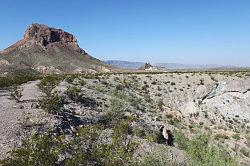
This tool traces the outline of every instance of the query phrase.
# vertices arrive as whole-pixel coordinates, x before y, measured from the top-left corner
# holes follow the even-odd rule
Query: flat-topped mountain
[[[28,27],[24,34],[23,38],[14,44],[0,52],[0,72],[7,72],[11,70],[18,69],[33,69],[43,73],[68,73],[91,72],[102,72],[109,71],[110,67],[99,60],[91,56],[78,46],[77,40],[75,36],[63,30],[59,29],[52,28],[45,25],[39,24],[33,24]]]

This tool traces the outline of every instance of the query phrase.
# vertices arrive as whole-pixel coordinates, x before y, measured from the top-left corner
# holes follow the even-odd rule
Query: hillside
[[[110,71],[111,67],[105,64],[101,61],[91,56],[82,49],[78,45],[76,37],[73,35],[60,29],[51,28],[45,25],[39,24],[31,24],[26,31],[23,38],[19,41],[7,48],[0,52],[0,73],[8,72],[19,69],[30,69],[38,71],[42,73],[69,73],[92,72],[105,72]]]
[[[7,165],[17,162],[25,164],[29,162],[39,162],[45,165],[122,165],[135,166],[139,165],[146,166],[151,165],[157,162],[161,166],[185,165],[189,166],[198,165],[235,166],[239,165],[246,166],[250,165],[250,130],[250,81],[249,72],[233,71],[229,72],[178,72],[154,74],[149,72],[141,74],[98,74],[65,75],[47,76],[38,81],[26,83],[14,91],[4,90],[0,92],[0,124],[5,124],[0,126],[0,143],[2,147],[0,153],[3,158],[10,156],[6,153],[13,148],[12,158],[1,161]],[[160,129],[163,125],[174,135],[173,146],[169,146],[161,136]],[[35,156],[33,159],[27,156]]]

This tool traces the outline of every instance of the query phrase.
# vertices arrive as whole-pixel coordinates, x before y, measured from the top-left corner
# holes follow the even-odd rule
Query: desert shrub
[[[248,136],[246,137],[247,141],[247,145],[250,149],[250,136]]]
[[[111,101],[110,107],[108,111],[103,114],[99,119],[99,123],[106,125],[113,125],[117,123],[123,116],[123,112],[124,113],[126,109],[126,105],[124,105],[124,104],[120,99],[112,98]]]
[[[204,85],[204,79],[200,79],[200,81],[199,85]]]
[[[167,120],[169,124],[173,125],[178,128],[179,126],[180,128],[180,122],[181,120],[176,117],[174,117],[170,114],[167,115],[168,119],[169,120]]]
[[[26,139],[22,141],[22,146],[19,148],[14,150],[10,153],[10,157],[4,160],[0,161],[0,165],[5,166],[32,166],[36,165],[43,166],[54,166],[57,161],[58,161],[59,157],[59,155],[63,146],[62,146],[60,137],[52,136],[54,135],[43,133],[45,134],[34,134],[31,139]]]
[[[136,128],[134,129],[133,130],[133,135],[138,137],[141,138],[145,138],[146,134],[144,130]]]
[[[160,91],[162,90],[159,85],[158,87],[157,85],[157,90]]]
[[[16,70],[14,71],[8,75],[3,77],[0,77],[0,88],[7,87],[15,85],[15,86],[20,85],[29,81],[33,81],[39,79],[41,75],[40,74],[40,73],[34,71],[28,70]]]
[[[185,136],[185,134],[180,131],[176,130],[175,129],[173,133],[174,133],[175,142],[177,143],[179,149],[186,150],[188,146],[189,139]]]
[[[42,133],[37,133],[33,135],[30,139],[26,139],[22,141],[21,147],[12,151],[9,158],[0,161],[0,165],[5,166],[48,166],[63,165],[67,166],[80,165],[97,165],[101,166],[120,165],[125,165],[131,161],[134,152],[138,145],[138,143],[134,142],[129,136],[129,132],[133,119],[128,118],[128,119],[122,121],[113,128],[113,132],[110,139],[107,143],[103,143],[101,139],[100,134],[103,130],[103,128],[97,125],[88,125],[77,129],[75,136],[70,139],[66,139],[66,137],[62,134],[56,134],[52,132]]]
[[[65,77],[65,81],[71,84],[73,83],[75,78],[74,75],[68,75]]]
[[[159,97],[163,95],[160,93],[157,93],[154,95]]]
[[[218,82],[218,80],[213,76],[211,76],[211,80],[215,81],[213,82]]]
[[[137,81],[138,77],[137,75],[132,75],[131,77],[133,81]]]
[[[114,77],[114,81],[119,82],[120,80],[120,78],[118,77]]]
[[[209,136],[204,134],[201,134],[197,136],[189,141],[186,151],[188,156],[189,156],[188,165],[198,165],[205,166],[209,165],[224,166],[226,165],[231,166],[236,166],[237,164],[234,158],[232,158],[226,150],[222,147],[209,144],[210,142]]]
[[[131,95],[127,97],[127,101],[131,104],[130,105],[136,109],[140,110],[144,110],[145,109],[141,107],[143,107],[142,103],[142,99],[137,97],[138,96],[132,95]]]
[[[120,84],[118,84],[117,86],[116,84],[115,91],[117,91],[124,90],[124,86]]]
[[[173,86],[177,84],[174,82],[169,83],[172,85],[170,86]]]
[[[134,152],[138,146],[138,143],[135,142],[129,138],[129,134],[131,122],[133,121],[133,118],[131,118],[120,122],[119,124],[114,127],[114,132],[112,136],[112,141],[110,144],[106,144],[102,145],[101,151],[99,151],[99,155],[96,155],[103,160],[99,160],[99,163],[103,163],[103,165],[126,165],[132,159]]]
[[[158,101],[157,105],[160,110],[163,110],[164,103],[162,99]]]
[[[113,129],[113,133],[109,142],[110,143],[101,143],[97,141],[100,140],[101,126],[92,125],[81,128],[79,130],[76,137],[70,145],[72,152],[70,152],[71,156],[70,158],[66,159],[66,165],[89,165],[91,162],[93,166],[94,165],[106,166],[113,165],[126,165],[131,159],[136,148],[138,144],[131,140],[128,136],[129,131],[132,119],[128,119],[122,121],[116,125]]]
[[[50,95],[51,91],[58,85],[63,78],[63,76],[59,75],[50,75],[43,77],[41,81],[38,85],[38,86],[45,94]]]
[[[224,139],[229,139],[229,137],[228,136],[224,134],[219,133],[215,135],[214,138],[215,140]]]
[[[151,83],[152,85],[156,85],[158,83],[156,81],[152,81]]]
[[[86,85],[86,81],[82,79],[81,79],[77,82],[82,86]]]
[[[123,91],[115,91],[114,93],[114,97],[118,98],[118,99],[123,100],[123,102],[131,103],[129,104],[136,109],[140,110],[144,110],[144,105],[142,103],[142,99],[133,94],[127,94]]]
[[[241,139],[240,134],[234,134],[232,137],[237,140],[240,140]]]
[[[245,148],[241,148],[240,151],[245,157],[250,157],[250,152]]]
[[[154,100],[152,100],[149,94],[145,94],[144,96],[144,100],[149,103],[150,103]]]
[[[86,165],[90,163],[92,160],[92,162],[96,162],[96,156],[91,155],[98,152],[95,150],[99,149],[99,145],[97,143],[98,140],[101,132],[101,127],[97,125],[87,125],[89,126],[82,127],[77,130],[77,133],[74,139],[69,143],[69,146],[68,153],[72,155],[71,156],[67,158],[66,157],[65,164],[67,166],[75,165],[79,165],[83,164]]]
[[[146,84],[142,86],[142,90],[145,91],[147,91],[147,88],[149,88],[149,86],[150,85]]]
[[[161,146],[160,149],[157,150],[140,157],[134,158],[129,165],[132,166],[176,166],[179,164],[174,163],[167,158],[166,156],[167,152],[168,154],[166,146]]]
[[[153,132],[150,132],[146,134],[146,138],[148,142],[153,143],[153,142],[156,143],[158,142],[158,138],[159,138],[157,133]]]
[[[81,89],[76,87],[77,86],[72,86],[74,87],[68,87],[68,88],[65,93],[70,97],[68,98],[70,98],[75,101],[79,99],[80,97],[80,95]]]
[[[21,97],[22,97],[22,91],[20,90],[15,86],[11,89],[11,95],[10,93],[11,98],[17,101],[18,102],[19,102]]]
[[[40,102],[40,104],[42,108],[43,109],[49,113],[53,114],[58,115],[62,112],[62,108],[64,103],[64,101],[63,97],[57,94],[58,93],[54,93],[50,95],[43,98]]]

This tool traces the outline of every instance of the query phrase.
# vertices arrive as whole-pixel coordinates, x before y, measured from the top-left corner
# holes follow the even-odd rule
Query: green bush
[[[159,150],[151,152],[151,153],[145,155],[145,156],[134,158],[129,165],[132,166],[177,166],[178,164],[171,161],[166,157],[167,152],[168,154],[166,146],[161,146]]]
[[[157,104],[160,110],[163,110],[164,103],[162,99],[160,100],[159,100]]]
[[[65,93],[73,100],[76,101],[80,99],[78,98],[82,97],[80,95],[81,89],[74,86],[72,87],[68,87],[68,88]]]
[[[224,139],[229,139],[229,136],[226,135],[221,133],[219,133],[215,135],[214,138],[215,140]]]
[[[187,150],[188,146],[189,140],[185,135],[185,134],[180,131],[174,130],[173,134],[174,133],[175,142],[177,143],[179,149],[183,150]]]
[[[20,85],[29,81],[33,81],[39,79],[41,75],[39,75],[41,74],[34,71],[28,70],[15,70],[15,71],[4,77],[0,77],[0,88],[7,87],[15,85],[15,86]]]
[[[34,165],[41,166],[54,166],[56,162],[57,162],[59,158],[59,154],[60,154],[63,146],[60,137],[56,137],[52,135],[48,134],[35,134],[31,139],[27,139],[22,141],[22,146],[19,148],[11,152],[11,157],[8,158],[4,160],[0,161],[0,165],[5,166],[36,166]]]
[[[72,139],[68,139],[63,135],[56,135],[53,133],[38,133],[33,136],[29,139],[22,141],[22,146],[19,148],[12,151],[9,158],[0,161],[0,165],[5,166],[48,166],[63,165],[67,166],[88,165],[106,166],[117,165],[125,165],[131,161],[135,150],[137,147],[139,145],[128,137],[129,132],[131,123],[134,119],[128,119],[122,121],[113,128],[113,133],[108,143],[102,143],[100,135],[104,129],[97,125],[89,125],[78,129],[75,135]]]
[[[71,84],[74,82],[75,76],[73,75],[68,75],[65,77],[65,81]]]
[[[234,134],[232,137],[237,140],[237,141],[241,139],[240,134]]]
[[[151,133],[147,133],[146,136],[147,141],[151,143],[155,142],[156,144],[158,142],[158,138],[159,138],[158,134],[154,132],[149,132]]]
[[[45,94],[50,95],[51,91],[58,85],[63,78],[63,76],[61,75],[50,75],[43,77],[41,81],[38,85],[38,86]]]
[[[224,165],[231,166],[237,166],[237,164],[234,158],[232,158],[229,154],[223,147],[212,145],[210,145],[210,137],[207,135],[202,134],[195,137],[195,138],[189,141],[186,151],[187,155],[189,156],[188,165],[194,165],[205,166],[209,165],[214,166],[226,166]]]
[[[112,98],[111,100],[110,109],[101,116],[99,120],[100,123],[106,125],[111,125],[111,126],[118,123],[123,117],[123,113],[125,112],[126,106],[121,100],[116,98]]]
[[[168,154],[166,146],[161,146],[159,149],[149,153],[143,156],[139,157],[133,159],[129,165],[132,166],[177,166],[178,164],[171,161],[166,157],[167,152]]]
[[[115,91],[117,91],[124,90],[124,86],[120,84],[118,84],[117,86],[116,84]]]
[[[40,102],[40,104],[42,108],[43,109],[49,113],[53,114],[58,115],[61,113],[64,102],[64,100],[62,96],[60,96],[56,93],[52,94],[43,98]]]

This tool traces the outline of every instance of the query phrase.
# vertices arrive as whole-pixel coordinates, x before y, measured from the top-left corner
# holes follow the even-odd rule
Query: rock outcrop
[[[144,65],[139,68],[139,70],[155,70],[155,68],[149,63],[145,63]]]
[[[53,70],[41,70],[46,72],[46,71],[58,73],[71,73],[74,71],[81,69],[83,69],[78,72],[92,71],[101,72],[105,72],[110,70],[110,66],[106,65],[101,61],[93,57],[86,53],[83,49],[78,46],[77,40],[75,36],[61,29],[52,28],[45,25],[35,23],[28,27],[24,34],[23,40],[22,39],[11,46],[3,50],[0,54],[0,61],[8,62],[13,65],[9,65],[3,69],[2,65],[0,63],[0,73],[4,71],[9,71],[5,68],[19,69],[20,68],[27,68],[34,69],[41,72],[40,68],[49,69],[55,69]]]
[[[57,45],[62,47],[66,47],[75,51],[82,52],[86,53],[78,46],[76,37],[73,35],[60,29],[51,28],[45,25],[35,23],[28,27],[28,28],[25,32],[23,39],[17,42],[13,45],[4,50],[2,53],[7,53],[12,51],[16,49],[27,48],[33,45],[37,45],[41,46],[45,50],[50,47],[53,47],[53,45]]]

